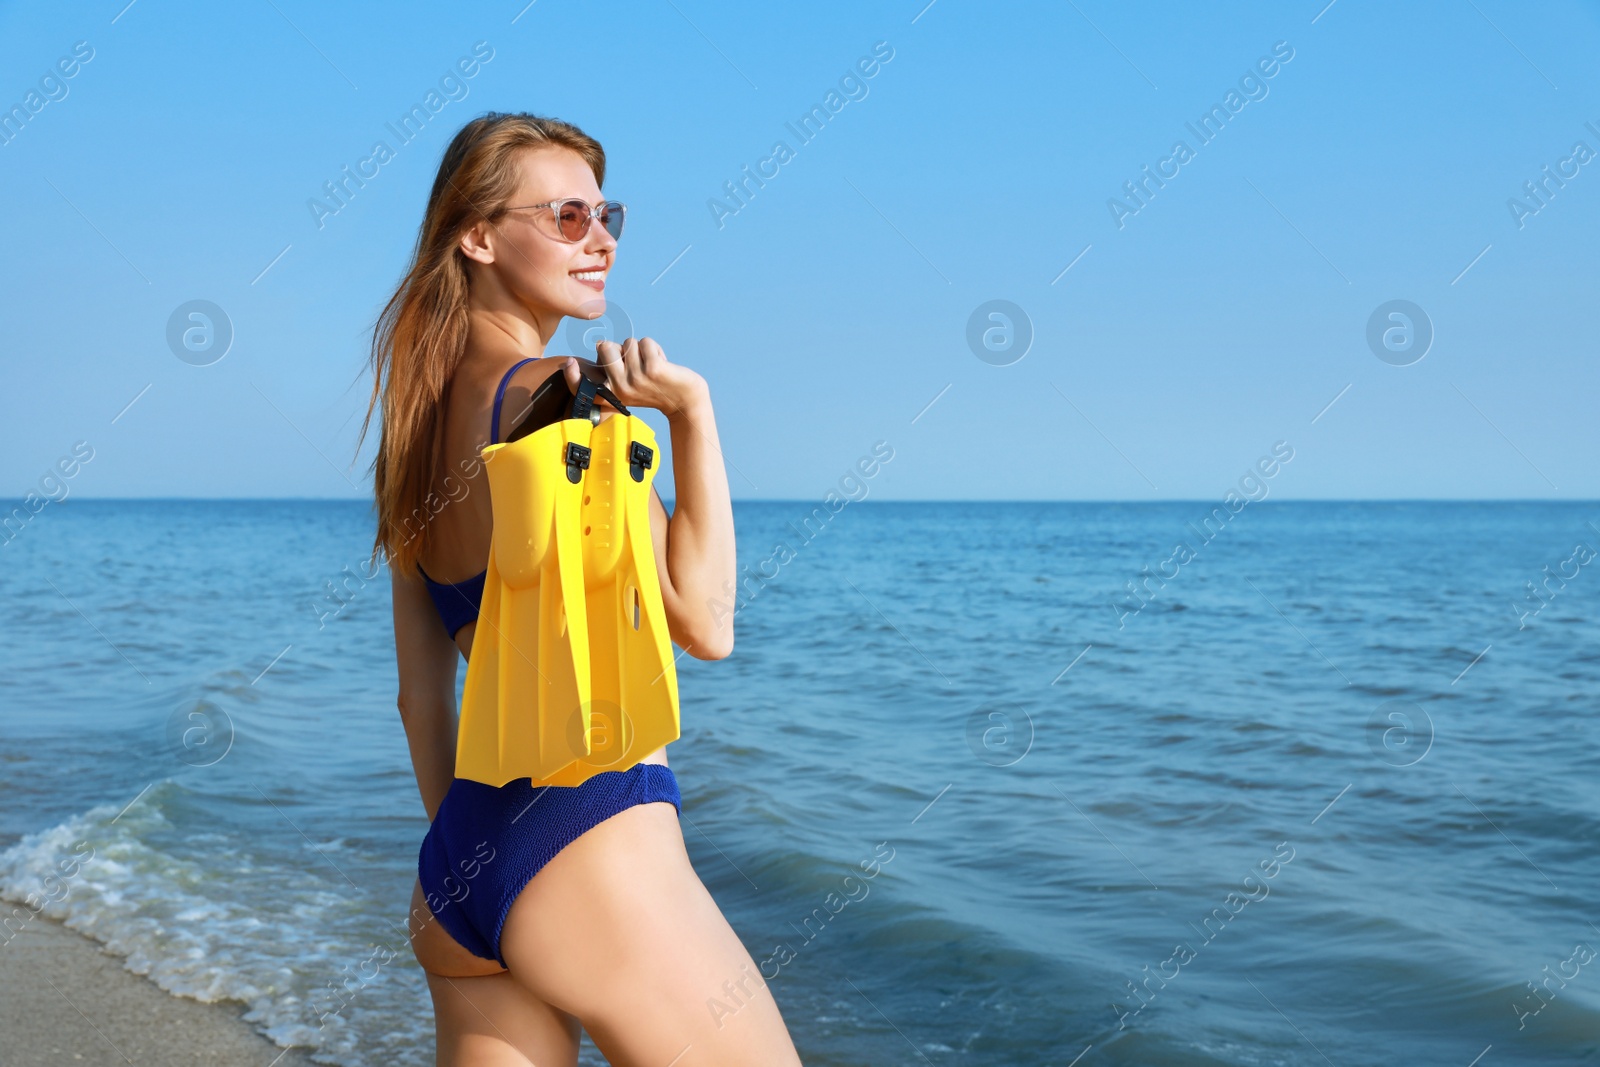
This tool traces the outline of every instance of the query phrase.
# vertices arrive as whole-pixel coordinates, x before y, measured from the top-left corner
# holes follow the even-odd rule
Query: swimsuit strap
[[[491,444],[499,442],[499,421],[504,394],[511,378],[516,371],[526,364],[534,361],[541,357],[528,357],[521,360],[508,370],[502,379],[497,390],[493,407]]]

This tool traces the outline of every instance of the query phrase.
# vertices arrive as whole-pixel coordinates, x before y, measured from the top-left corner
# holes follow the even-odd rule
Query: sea
[[[683,734],[667,751],[682,788],[685,838],[695,869],[766,975],[806,1065],[1562,1065],[1600,1062],[1600,504],[1553,502],[1304,502],[906,503],[834,500],[735,504],[741,581],[729,658],[679,661]],[[432,1006],[403,932],[425,819],[398,714],[388,574],[368,564],[374,518],[366,501],[70,500],[48,505],[0,546],[0,894],[7,902],[0,944],[41,912],[94,939],[174,996],[241,1001],[263,1035],[339,1066],[431,1064]],[[585,1039],[583,1063],[605,1062]]]

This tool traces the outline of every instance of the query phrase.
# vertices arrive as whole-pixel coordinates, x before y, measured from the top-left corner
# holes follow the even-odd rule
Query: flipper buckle
[[[566,450],[566,471],[569,482],[576,484],[581,481],[583,471],[590,467],[591,449],[575,442],[568,442]]]
[[[630,450],[630,472],[634,481],[641,483],[644,479],[644,471],[652,466],[653,460],[653,450],[640,442],[632,442]]]

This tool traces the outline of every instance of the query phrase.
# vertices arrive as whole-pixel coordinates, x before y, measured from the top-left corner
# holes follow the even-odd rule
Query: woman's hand
[[[624,405],[657,409],[671,416],[705,395],[708,390],[704,378],[689,368],[670,362],[659,345],[650,338],[629,339],[623,342],[601,341],[596,346],[596,360],[591,364],[603,374],[608,385]],[[577,357],[573,357],[564,369],[569,387],[576,391],[582,371]]]
[[[732,608],[723,606],[735,590],[736,568],[735,537],[730,495],[708,384],[699,373],[668,361],[660,346],[648,338],[596,344],[596,362],[569,356],[563,370],[569,387],[576,391],[581,375],[602,376],[625,406],[657,409],[666,415],[670,427],[674,510],[669,517],[657,491],[651,493],[651,531],[668,628],[675,643],[697,659],[720,659],[730,654],[733,644]]]

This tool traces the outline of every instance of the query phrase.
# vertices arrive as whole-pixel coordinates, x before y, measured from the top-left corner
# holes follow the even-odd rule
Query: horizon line
[[[1223,505],[1224,500],[1214,497],[1112,498],[979,498],[853,499],[840,497],[852,504],[1166,504],[1170,503]],[[1600,498],[1524,497],[1428,497],[1406,496],[1382,497],[1271,497],[1252,500],[1245,498],[1251,504],[1280,503],[1600,503]],[[57,505],[78,501],[104,503],[145,503],[168,502],[197,503],[265,503],[269,502],[374,503],[370,497],[329,496],[273,496],[251,497],[199,496],[71,496],[49,502]],[[774,503],[823,506],[827,501],[815,498],[761,497],[733,497],[731,503]],[[675,502],[675,496],[662,496],[664,502]]]

